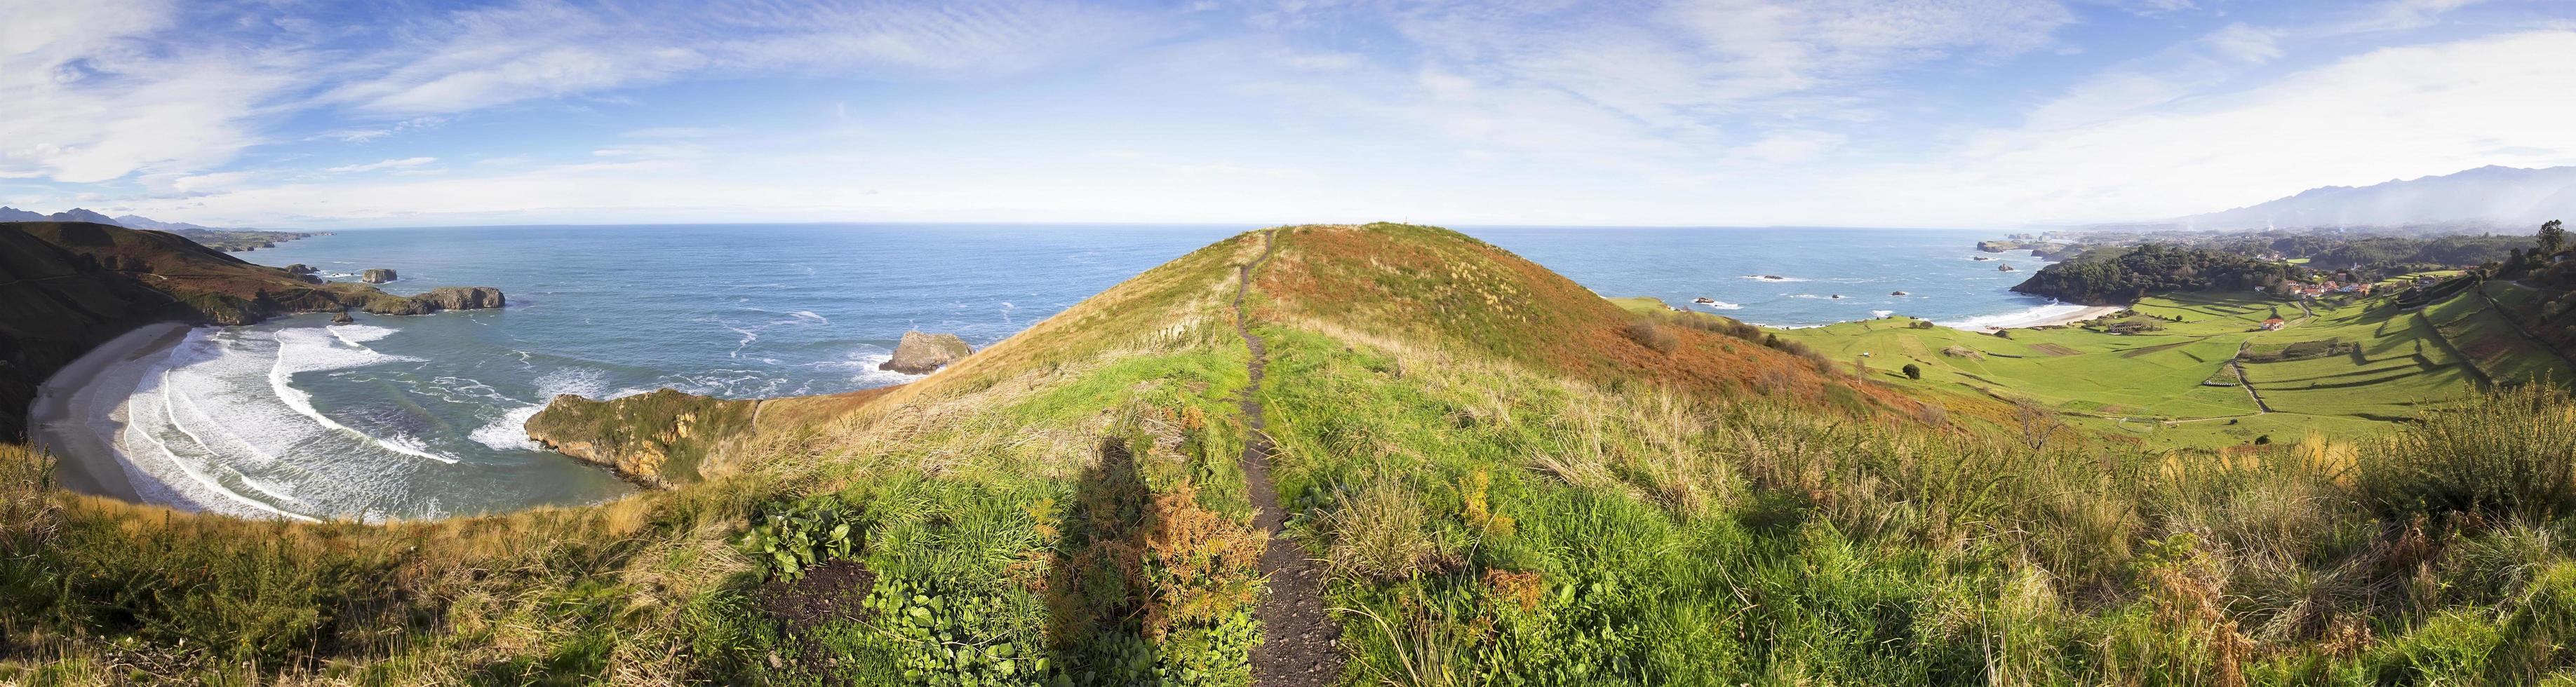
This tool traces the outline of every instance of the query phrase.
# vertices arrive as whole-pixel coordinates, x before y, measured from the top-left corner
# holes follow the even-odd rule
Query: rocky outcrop
[[[442,287],[425,293],[408,297],[398,297],[379,293],[364,300],[360,307],[368,313],[390,315],[423,315],[449,310],[487,309],[504,307],[506,300],[501,290],[490,287]]]
[[[387,268],[369,268],[362,271],[361,281],[371,284],[380,284],[394,281],[398,278],[395,270]]]
[[[913,374],[925,374],[970,355],[974,349],[954,334],[928,334],[911,330],[903,335],[891,358],[880,365],[878,369]]]
[[[529,437],[538,444],[578,459],[606,466],[629,480],[658,489],[701,481],[722,463],[724,450],[734,438],[748,435],[759,401],[726,400],[663,389],[648,393],[600,402],[571,394],[559,395],[523,425]]]
[[[505,306],[505,297],[501,291],[492,287],[441,287],[411,298],[432,303],[440,310],[463,310],[500,308]]]
[[[349,324],[354,322],[354,317],[344,310],[334,315],[332,322],[336,324]]]

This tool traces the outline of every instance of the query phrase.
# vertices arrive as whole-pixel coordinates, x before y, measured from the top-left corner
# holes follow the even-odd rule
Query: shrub
[[[800,578],[806,568],[825,561],[849,558],[863,535],[858,511],[829,496],[819,496],[765,508],[756,523],[740,540],[739,546],[745,555],[773,576],[791,581]]]
[[[1678,337],[1650,320],[1638,319],[1628,324],[1622,331],[1626,336],[1637,343],[1655,351],[1668,353],[1678,345]]]
[[[1421,504],[1395,478],[1375,477],[1358,486],[1356,492],[1345,497],[1342,506],[1332,515],[1335,533],[1329,556],[1334,565],[1357,575],[1380,580],[1408,579],[1415,575],[1434,551],[1427,532],[1427,517]]]
[[[2552,517],[2566,512],[2576,501],[2576,417],[2570,417],[2568,392],[2544,382],[2469,398],[2459,406],[2429,413],[2358,462],[2358,485],[2371,506],[2385,513],[2442,515],[2468,513]]]
[[[1902,366],[1901,371],[1910,379],[1917,380],[1921,379],[1922,371],[1918,364],[1909,363]]]

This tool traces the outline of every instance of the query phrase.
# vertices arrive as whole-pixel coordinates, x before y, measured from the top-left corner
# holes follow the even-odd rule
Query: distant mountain
[[[163,222],[132,214],[112,218],[112,223],[130,228],[169,231],[174,232],[185,229],[209,230],[214,228],[191,223],[177,222]]]
[[[80,208],[72,209],[52,214],[43,219],[58,222],[84,222],[104,224],[118,224],[114,219],[96,212]]]
[[[43,214],[14,208],[6,206],[0,206],[0,222],[15,221],[43,221],[47,218]]]
[[[2324,226],[2391,226],[2457,223],[2517,227],[2534,226],[2552,219],[2576,219],[2576,166],[2533,169],[2488,166],[2447,175],[2392,181],[2361,187],[2330,186],[2247,207],[2174,219],[2174,223],[2197,229],[2249,229]]]

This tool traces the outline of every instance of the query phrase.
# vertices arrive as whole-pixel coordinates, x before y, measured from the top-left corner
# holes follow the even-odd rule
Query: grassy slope
[[[1379,225],[1287,228],[1251,299],[1272,355],[1265,390],[1292,536],[1330,563],[1329,599],[1345,629],[1353,684],[2441,683],[2534,681],[2576,659],[2557,649],[2576,637],[2576,566],[2563,543],[2564,479],[2520,491],[2494,479],[2576,449],[2566,400],[2536,396],[2466,409],[2448,433],[2409,444],[2309,444],[2238,453],[2136,451],[2062,431],[1945,419],[1895,392],[1904,383],[1684,326],[1659,350],[1624,332],[1633,315],[1509,254],[1442,229]],[[786,401],[739,442],[738,473],[600,506],[384,527],[268,523],[193,516],[43,492],[38,460],[0,450],[0,594],[0,659],[71,682],[104,681],[111,661],[152,676],[411,684],[922,683],[1243,684],[1257,545],[1234,460],[1244,435],[1232,412],[1247,355],[1227,326],[1231,274],[1261,243],[1247,234],[1173,261],[923,381],[870,397]],[[856,550],[809,578],[770,581],[733,541],[751,525],[850,524]]]

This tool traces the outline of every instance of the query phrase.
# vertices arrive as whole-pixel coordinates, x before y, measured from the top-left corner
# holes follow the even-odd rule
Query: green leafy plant
[[[792,581],[801,578],[806,568],[825,561],[848,558],[857,550],[863,535],[860,512],[834,497],[821,496],[808,498],[763,510],[740,542],[741,549],[762,567],[769,576]]]

